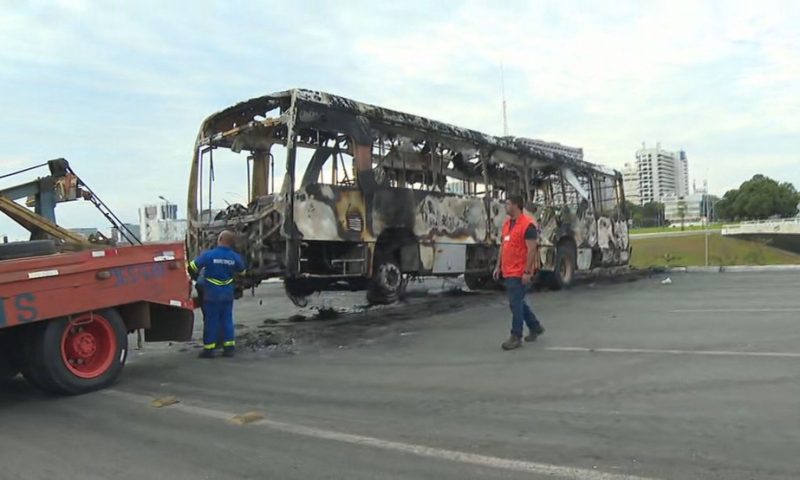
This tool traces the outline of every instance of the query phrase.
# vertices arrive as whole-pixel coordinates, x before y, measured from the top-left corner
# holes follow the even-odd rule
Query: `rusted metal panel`
[[[436,244],[432,273],[438,275],[456,274],[463,273],[466,268],[466,245],[450,244]]]

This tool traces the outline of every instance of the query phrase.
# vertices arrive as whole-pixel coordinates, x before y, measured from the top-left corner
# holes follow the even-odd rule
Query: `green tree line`
[[[788,182],[780,183],[764,175],[758,174],[741,184],[740,188],[727,191],[722,198],[716,205],[716,212],[719,218],[731,221],[750,220],[758,220],[778,217],[782,218],[795,216],[798,212],[797,208],[800,201],[800,195],[792,184]]]

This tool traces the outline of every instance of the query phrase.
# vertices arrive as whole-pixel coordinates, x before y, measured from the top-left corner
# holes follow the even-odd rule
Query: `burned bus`
[[[313,293],[328,290],[365,290],[371,303],[393,302],[402,296],[409,278],[417,276],[463,276],[472,289],[490,287],[505,213],[505,196],[520,193],[526,200],[526,209],[536,218],[541,230],[541,257],[544,275],[556,287],[569,287],[577,271],[628,264],[630,253],[621,173],[538,147],[525,139],[491,135],[317,91],[296,89],[247,100],[210,116],[202,124],[194,147],[188,196],[188,247],[192,255],[213,246],[217,235],[223,228],[238,232],[238,249],[246,258],[249,268],[238,284],[243,289],[271,278],[283,278],[286,294],[299,306]],[[212,206],[221,155],[233,156],[241,173],[243,200],[216,211]]]

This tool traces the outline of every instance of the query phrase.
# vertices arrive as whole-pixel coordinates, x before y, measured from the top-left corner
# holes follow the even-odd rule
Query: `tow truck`
[[[39,165],[0,176],[0,180],[45,166],[49,168],[49,175],[22,184],[0,189],[0,211],[30,232],[30,241],[0,243],[0,385],[21,373],[28,382],[43,390],[59,394],[79,394],[107,387],[118,379],[128,358],[128,333],[143,331],[145,341],[187,341],[191,339],[194,319],[191,281],[186,270],[186,257],[184,243],[142,244],[136,236],[75,173],[65,159],[55,159]],[[93,203],[120,234],[120,239],[131,245],[123,246],[101,234],[84,237],[58,225],[55,218],[56,204],[80,199]]]

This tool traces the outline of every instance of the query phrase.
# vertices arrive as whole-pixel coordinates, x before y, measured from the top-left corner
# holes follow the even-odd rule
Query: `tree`
[[[763,175],[758,174],[746,181],[737,189],[729,190],[717,204],[717,211],[720,218],[731,220],[745,220],[766,219],[772,217],[791,217],[797,213],[797,205],[800,200],[800,195],[792,184],[787,182],[780,183]]]
[[[630,202],[626,201],[626,207],[631,219],[633,226],[637,228],[658,226],[662,226],[664,215],[664,208],[663,204],[656,202],[650,202],[644,205],[636,205]]]
[[[644,221],[648,224],[643,226],[662,226],[664,223],[664,210],[665,212],[664,204],[659,202],[648,202],[642,206]]]

